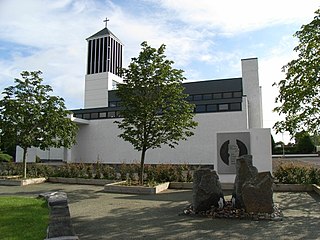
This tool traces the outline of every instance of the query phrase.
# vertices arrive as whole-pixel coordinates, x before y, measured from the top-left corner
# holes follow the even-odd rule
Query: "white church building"
[[[175,150],[165,146],[161,148],[148,150],[146,154],[146,164],[168,163],[175,164],[212,165],[219,175],[221,182],[233,182],[235,175],[235,160],[239,155],[248,154],[253,155],[253,164],[261,171],[272,171],[271,142],[271,134],[270,129],[263,128],[261,89],[259,85],[258,58],[241,59],[241,66],[242,76],[228,79],[220,79],[183,83],[185,91],[189,96],[187,100],[196,105],[194,120],[198,122],[194,135],[185,141],[181,141]],[[72,110],[73,114],[72,118],[79,126],[77,138],[77,144],[70,149],[52,149],[45,151],[33,148],[29,150],[27,158],[28,162],[34,162],[37,155],[41,160],[63,161],[71,163],[101,163],[116,164],[136,162],[140,161],[140,153],[133,149],[131,144],[118,137],[120,131],[114,121],[119,118],[120,100],[116,94],[116,84],[123,81],[118,74],[118,69],[122,67],[123,49],[123,43],[106,27],[87,39],[88,44],[87,65],[85,80],[85,89],[84,108]],[[17,148],[16,161],[22,161],[22,150]]]

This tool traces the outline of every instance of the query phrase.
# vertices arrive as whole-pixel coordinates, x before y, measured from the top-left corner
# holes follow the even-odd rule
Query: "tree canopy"
[[[78,127],[68,116],[70,112],[66,110],[63,98],[54,96],[48,94],[53,91],[49,85],[42,85],[43,79],[40,77],[41,71],[37,71],[31,72],[25,71],[21,73],[22,79],[15,79],[16,85],[5,88],[2,94],[5,96],[0,101],[0,139],[3,145],[16,145],[21,147],[24,151],[23,158],[24,165],[26,166],[26,159],[27,149],[31,147],[37,147],[43,150],[53,147],[70,147],[75,143],[75,139]],[[26,177],[26,168],[23,176]]]
[[[315,150],[315,145],[314,145],[310,136],[307,132],[302,131],[302,132],[297,133],[295,134],[296,148],[297,153],[313,153]]]
[[[316,10],[314,19],[309,23],[300,27],[302,28],[293,35],[298,38],[299,43],[294,49],[298,54],[298,58],[291,61],[281,69],[286,73],[285,79],[273,84],[279,88],[279,94],[275,102],[281,104],[274,109],[274,111],[279,113],[285,115],[285,119],[281,121],[276,122],[274,126],[276,132],[281,132],[288,131],[293,137],[297,132],[306,131],[315,134],[319,133],[320,123],[320,39],[320,9]]]
[[[181,82],[185,79],[182,70],[174,69],[172,66],[174,62],[166,59],[164,53],[166,45],[162,45],[157,49],[151,47],[145,42],[141,43],[142,49],[138,57],[133,59],[127,68],[121,70],[124,80],[124,84],[119,84],[117,94],[121,100],[122,112],[121,110],[122,121],[117,121],[119,128],[124,131],[118,136],[131,143],[136,150],[141,151],[141,163],[140,182],[144,181],[142,175],[145,158],[145,154],[148,149],[158,148],[165,144],[174,147],[180,140],[184,140],[193,135],[192,131],[197,125],[193,118],[194,105],[186,101],[187,94],[184,93],[184,88]]]

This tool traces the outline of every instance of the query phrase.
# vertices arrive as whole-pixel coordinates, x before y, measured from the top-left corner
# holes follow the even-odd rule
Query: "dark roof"
[[[183,85],[185,88],[185,92],[191,95],[194,94],[202,94],[220,92],[225,92],[242,91],[242,78],[232,78],[228,79],[210,80],[193,82],[183,83]]]
[[[185,88],[184,92],[190,95],[202,94],[213,93],[234,92],[242,92],[242,78],[232,78],[228,79],[208,80],[193,82],[182,83]],[[120,100],[116,94],[117,90],[110,90],[109,92],[108,90],[108,95],[109,101],[120,101]]]
[[[183,83],[184,88],[185,86],[185,91],[189,96],[187,100],[192,103],[199,107],[199,110],[196,106],[196,112],[202,112],[237,111],[241,110],[241,105],[243,93],[242,92],[242,78],[233,78],[229,79],[209,80],[203,81]],[[113,102],[113,107],[105,107],[82,109],[78,109],[70,110],[78,117],[88,119],[98,119],[98,113],[101,112],[111,111],[115,113],[121,109],[120,105],[116,104],[121,100],[117,95],[117,90],[109,90],[108,95],[109,103]],[[222,105],[228,105],[228,110],[223,109],[219,111],[218,105]],[[210,110],[204,110],[207,105],[212,107],[216,106],[217,107]],[[236,108],[232,108],[230,104],[236,104]],[[82,116],[82,114],[85,114],[89,116]],[[95,113],[94,117],[90,116]]]
[[[109,29],[105,27],[106,28],[104,28],[98,32],[91,36],[86,39],[87,40],[89,40],[99,38],[103,36],[107,36],[110,35],[117,39],[117,41],[121,43],[121,42]]]

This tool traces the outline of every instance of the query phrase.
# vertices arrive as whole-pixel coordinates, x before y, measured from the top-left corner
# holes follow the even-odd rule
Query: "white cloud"
[[[100,1],[94,0],[30,0],[26,1],[14,0],[0,0],[0,41],[22,44],[24,48],[29,49],[28,54],[23,54],[24,50],[0,49],[0,55],[2,51],[9,55],[5,61],[0,59],[0,88],[12,83],[14,77],[19,77],[19,73],[23,70],[43,70],[45,81],[53,86],[56,94],[65,98],[70,108],[83,107],[83,96],[84,78],[86,63],[86,38],[103,28],[105,24],[101,21],[107,16],[110,20],[108,27],[125,43],[124,66],[128,64],[131,57],[137,56],[140,50],[140,43],[145,40],[154,47],[158,47],[163,43],[167,45],[167,56],[176,62],[176,67],[184,69],[187,77],[193,80],[232,77],[237,77],[240,70],[240,58],[256,57],[258,47],[262,51],[269,51],[269,54],[259,57],[261,70],[260,75],[263,85],[267,79],[277,80],[282,64],[280,59],[288,59],[283,49],[291,53],[293,48],[283,48],[289,43],[284,41],[272,49],[267,49],[263,43],[257,43],[249,49],[245,47],[220,49],[217,38],[223,38],[225,34],[232,35],[263,28],[271,24],[288,23],[293,22],[298,24],[306,23],[313,17],[313,13],[319,4],[314,1],[305,1],[302,8],[298,1],[251,1],[181,0],[141,1],[138,9],[129,9],[122,5],[129,2],[104,0]],[[210,71],[220,74],[218,76],[210,73]],[[138,2],[132,2],[133,7]],[[292,42],[291,36],[287,41]],[[267,87],[263,91],[269,91]]]
[[[224,34],[235,34],[260,29],[273,24],[298,22],[311,19],[313,12],[319,7],[319,3],[315,1],[304,1],[303,3],[299,1],[283,0],[280,1],[276,0],[263,1],[249,0],[236,1],[232,0],[217,1],[219,0],[200,0],[196,1],[192,0],[161,0],[161,6],[172,12],[171,15],[184,22],[191,25],[201,26],[215,28]]]
[[[5,51],[9,55],[6,60],[0,60],[0,85],[1,89],[13,83],[13,78],[20,78],[19,73],[24,70],[32,71],[35,70],[41,70],[46,83],[52,85],[54,93],[65,98],[68,106],[72,108],[83,106],[84,79],[86,63],[86,38],[103,27],[102,19],[105,19],[104,11],[106,7],[110,10],[110,15],[117,13],[117,8],[112,4],[108,2],[82,1],[68,1],[64,0],[56,1],[40,1],[36,0],[30,1],[9,0],[0,2],[0,39],[11,44],[22,44],[25,49],[29,48],[33,49],[26,55],[19,51],[19,46],[16,51],[2,47],[1,51]]]
[[[283,116],[279,116],[278,113],[273,112],[273,110],[278,104],[275,103],[275,99],[279,94],[278,88],[276,86],[272,86],[274,82],[278,82],[285,78],[285,73],[281,71],[282,67],[288,63],[288,62],[297,57],[295,52],[291,51],[297,42],[293,39],[287,36],[283,36],[282,40],[280,41],[278,45],[271,49],[269,49],[269,54],[265,56],[265,58],[261,59],[259,63],[259,70],[260,84],[262,87],[263,109],[264,127],[272,129],[272,133],[276,142],[279,141],[290,142],[290,136],[288,132],[276,134],[272,128],[276,121],[283,119]]]

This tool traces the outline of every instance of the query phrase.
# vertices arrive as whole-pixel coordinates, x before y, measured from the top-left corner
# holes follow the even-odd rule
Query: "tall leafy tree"
[[[296,147],[297,153],[311,153],[315,151],[315,146],[312,141],[310,136],[308,132],[303,131],[295,134]]]
[[[141,51],[138,57],[133,59],[127,68],[121,70],[124,80],[124,84],[119,84],[117,93],[121,101],[122,109],[121,114],[123,118],[122,121],[115,121],[123,132],[118,136],[131,143],[136,150],[141,151],[140,172],[140,185],[143,181],[144,166],[146,151],[149,149],[159,148],[163,145],[168,145],[173,148],[177,145],[180,140],[184,140],[193,135],[192,130],[198,125],[193,119],[194,105],[187,102],[182,81],[185,79],[182,70],[174,69],[172,66],[174,62],[166,59],[164,53],[166,45],[162,45],[157,49],[151,47],[145,42],[143,42]]]
[[[291,61],[282,68],[286,75],[285,79],[273,84],[279,88],[279,94],[275,102],[281,104],[273,110],[277,113],[285,115],[285,119],[275,123],[274,127],[277,132],[281,132],[288,131],[293,136],[298,132],[303,131],[307,131],[311,133],[315,133],[319,132],[320,122],[320,38],[320,8],[315,13],[314,19],[309,23],[305,25],[302,25],[300,30],[296,32],[294,36],[298,38],[299,43],[294,49],[298,54],[298,58]]]
[[[41,71],[37,71],[31,72],[25,71],[21,73],[22,79],[15,79],[16,85],[5,88],[2,93],[4,97],[0,101],[0,136],[2,144],[10,146],[15,145],[20,146],[23,150],[23,158],[24,170],[23,177],[26,178],[26,157],[28,148],[33,147],[38,147],[43,150],[53,147],[71,147],[75,142],[78,126],[67,116],[71,113],[65,109],[64,99],[56,96],[48,95],[53,89],[48,85],[42,85]]]

